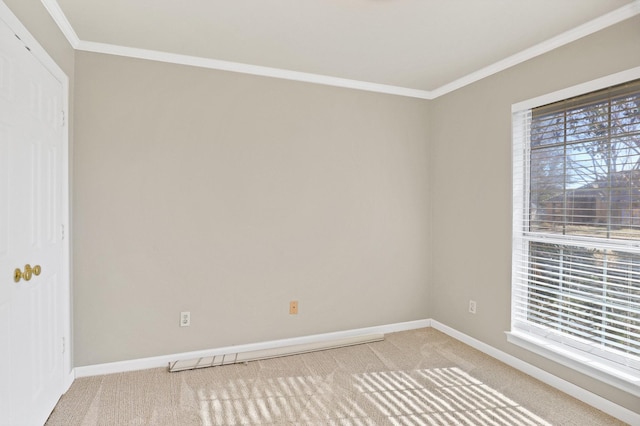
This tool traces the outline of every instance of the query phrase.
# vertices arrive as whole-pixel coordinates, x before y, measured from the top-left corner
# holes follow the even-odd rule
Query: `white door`
[[[61,226],[63,219],[62,199],[63,147],[62,86],[18,39],[5,23],[0,20],[0,425],[35,425],[44,423],[64,390],[63,327],[61,291],[64,259]],[[39,275],[27,274],[15,282],[15,269],[25,272],[27,264],[34,268],[38,265],[41,271]]]

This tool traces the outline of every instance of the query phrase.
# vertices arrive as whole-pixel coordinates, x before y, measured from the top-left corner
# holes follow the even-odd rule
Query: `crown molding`
[[[79,38],[62,10],[56,0],[41,0],[42,3],[69,42],[72,47],[76,49],[80,42]]]
[[[432,98],[434,99],[507,69],[560,47],[609,27],[632,17],[640,13],[640,0],[634,0],[633,2],[554,37],[481,69],[431,91]]]
[[[135,58],[204,68],[241,73],[317,84],[402,96],[424,99],[431,99],[428,91],[374,83],[322,75],[241,63],[213,59],[137,48],[85,41],[80,41],[76,48],[76,50]]]
[[[640,0],[635,0],[624,6],[536,45],[444,85],[433,90],[425,90],[388,85],[317,74],[261,66],[179,54],[80,40],[56,0],[41,0],[43,4],[74,49],[83,51],[135,58],[254,75],[373,92],[429,100],[435,99],[531,59],[640,14]]]

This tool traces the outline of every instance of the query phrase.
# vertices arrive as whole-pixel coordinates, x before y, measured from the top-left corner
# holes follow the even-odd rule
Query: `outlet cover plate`
[[[190,312],[181,312],[180,315],[180,326],[182,327],[186,327],[190,326]]]

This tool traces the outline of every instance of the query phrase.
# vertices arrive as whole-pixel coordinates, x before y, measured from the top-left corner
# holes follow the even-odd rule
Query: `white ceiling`
[[[292,71],[311,75],[318,79],[329,77],[324,84],[331,84],[331,78],[345,79],[372,87],[382,85],[417,91],[426,95],[461,85],[474,76],[511,65],[639,13],[640,0],[225,0],[42,0],[72,43],[78,49],[117,53],[117,46],[175,54],[216,61],[211,67],[225,69],[225,64],[239,67],[243,64],[266,67],[275,77],[281,69],[283,78]]]

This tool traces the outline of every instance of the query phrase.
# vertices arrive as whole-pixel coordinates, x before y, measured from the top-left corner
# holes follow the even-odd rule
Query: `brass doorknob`
[[[32,268],[30,264],[26,264],[22,272],[18,267],[14,271],[14,281],[17,283],[22,279],[29,282],[33,275],[38,276],[41,272],[41,265],[36,265]]]
[[[32,270],[29,264],[27,264],[26,266],[25,264],[24,272],[23,270],[22,276],[25,281],[29,281],[32,277]]]

